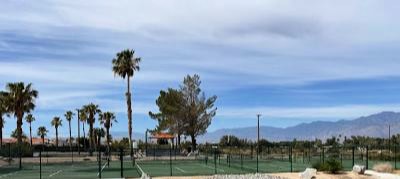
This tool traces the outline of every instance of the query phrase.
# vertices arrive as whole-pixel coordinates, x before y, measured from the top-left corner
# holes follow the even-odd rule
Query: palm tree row
[[[0,91],[0,148],[2,147],[3,139],[2,133],[5,124],[4,115],[16,117],[17,127],[16,129],[18,146],[21,147],[22,139],[22,128],[24,116],[27,123],[29,123],[30,141],[30,145],[32,145],[32,124],[35,120],[34,116],[30,114],[35,108],[35,101],[38,97],[38,91],[33,88],[31,83],[26,84],[23,82],[18,82],[14,83],[7,83],[5,91]],[[132,138],[132,120],[132,105],[131,84],[130,80],[139,69],[139,65],[141,58],[135,56],[135,52],[129,48],[116,54],[116,56],[112,61],[112,70],[115,75],[127,80],[127,92],[125,93],[127,106],[128,125],[129,143],[131,150],[131,157],[133,157]],[[84,106],[78,112],[78,125],[81,121],[83,125],[84,137],[85,139],[85,134],[84,123],[87,122],[89,126],[89,142],[90,152],[93,152],[94,142],[94,124],[96,120],[96,115],[99,115],[99,119],[106,129],[107,141],[108,148],[109,148],[110,138],[109,129],[112,125],[112,122],[116,122],[114,114],[110,112],[101,113],[99,106],[92,103]],[[69,144],[72,151],[72,144],[71,123],[74,113],[71,111],[67,111],[64,115],[69,125]],[[55,128],[56,134],[56,144],[58,147],[58,128],[63,125],[60,117],[54,117],[51,123]],[[41,137],[44,144],[44,138],[47,134],[47,130],[44,126],[40,126],[37,130],[37,135]],[[21,167],[21,157],[20,159],[20,169]],[[26,117],[25,114],[29,114]]]

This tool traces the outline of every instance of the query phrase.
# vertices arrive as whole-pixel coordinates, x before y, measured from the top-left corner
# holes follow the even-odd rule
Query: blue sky
[[[217,114],[209,129],[213,131],[220,128],[255,126],[257,113],[263,114],[261,125],[284,127],[317,120],[329,120],[350,119],[383,111],[397,111],[400,106],[400,42],[400,26],[396,17],[400,16],[398,1],[321,1],[317,0],[305,1],[236,1],[228,0],[214,1],[210,0],[180,1],[77,1],[15,1],[7,0],[0,3],[0,89],[4,89],[5,83],[17,81],[32,82],[40,93],[34,113],[37,119],[32,128],[44,125],[50,128],[51,117],[62,116],[66,110],[75,109],[90,102],[98,103],[103,110],[116,112],[118,122],[111,131],[127,131],[125,95],[125,81],[114,76],[111,70],[111,60],[118,51],[128,48],[135,49],[137,55],[142,58],[141,71],[134,76],[133,83],[134,132],[144,132],[146,128],[152,128],[156,125],[147,115],[148,111],[156,111],[155,100],[161,90],[170,87],[178,87],[186,74],[199,74],[203,82],[202,87],[208,96],[217,95]],[[4,135],[8,136],[16,123],[15,119],[8,117]],[[60,135],[67,136],[67,126],[65,122]],[[23,129],[27,132],[28,127],[25,123]]]

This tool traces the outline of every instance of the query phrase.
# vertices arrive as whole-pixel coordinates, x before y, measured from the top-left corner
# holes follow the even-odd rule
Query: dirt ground
[[[335,175],[318,172],[317,175],[317,179],[377,179],[376,177],[365,175],[359,175],[352,172],[343,172],[345,173]],[[268,175],[274,176],[278,176],[287,179],[299,179],[299,173],[273,173]],[[191,177],[153,177],[156,179],[207,179],[211,177],[209,176],[195,176]],[[396,174],[400,174],[400,170],[395,172]]]

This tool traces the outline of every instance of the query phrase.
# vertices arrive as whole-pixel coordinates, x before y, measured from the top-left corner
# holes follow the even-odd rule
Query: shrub
[[[319,162],[313,164],[312,167],[318,170],[319,171],[327,171],[333,174],[336,174],[343,169],[343,168],[340,162],[337,160],[333,158],[329,158],[325,163]]]
[[[326,163],[328,168],[326,169],[331,173],[336,174],[343,169],[343,168],[340,162],[337,160],[333,158],[330,158]]]
[[[393,172],[393,168],[391,164],[389,163],[377,163],[379,164],[375,164],[373,167],[373,170],[377,172],[391,173]]]

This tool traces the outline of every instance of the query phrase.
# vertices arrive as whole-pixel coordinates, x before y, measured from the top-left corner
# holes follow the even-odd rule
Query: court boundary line
[[[96,176],[99,176],[101,171],[101,174],[102,173],[107,164],[106,162],[101,169],[102,170],[96,174],[98,175]]]
[[[53,173],[48,176],[51,177],[52,177],[62,172],[64,170],[58,170],[58,171]]]
[[[13,171],[15,172],[11,172],[6,174],[0,175],[0,178],[7,177],[15,174],[19,172],[20,171]]]
[[[186,171],[178,167],[175,167],[176,169],[183,173],[188,173]]]

